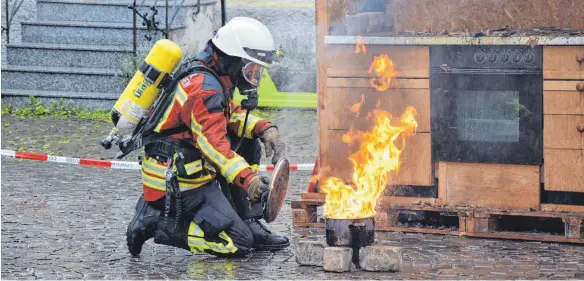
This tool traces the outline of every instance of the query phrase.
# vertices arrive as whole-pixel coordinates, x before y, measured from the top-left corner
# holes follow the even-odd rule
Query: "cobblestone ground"
[[[392,233],[377,233],[377,243],[403,246],[404,269],[398,273],[368,273],[355,270],[346,274],[325,273],[321,268],[298,266],[295,261],[293,248],[275,253],[256,253],[245,259],[218,259],[208,255],[193,255],[183,250],[147,243],[140,258],[131,258],[125,247],[125,229],[133,214],[134,205],[141,191],[139,173],[135,171],[112,170],[2,158],[2,261],[1,278],[6,279],[282,279],[547,279],[584,279],[584,247],[575,245],[481,239],[466,239],[450,236]],[[109,131],[108,123],[95,121],[50,119],[27,119],[2,116],[2,148],[32,151],[44,151],[67,156],[111,157],[114,152],[105,152],[98,147],[97,141]],[[288,154],[292,163],[311,163],[316,155],[316,125],[314,112],[285,112],[274,115],[288,144]],[[297,199],[306,188],[310,173],[293,173],[287,201],[278,220],[269,226],[275,231],[296,239],[323,239],[322,229],[292,229],[290,201]]]

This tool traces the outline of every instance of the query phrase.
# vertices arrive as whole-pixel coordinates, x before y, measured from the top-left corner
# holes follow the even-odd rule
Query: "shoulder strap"
[[[186,126],[182,126],[165,130],[160,132],[155,132],[154,129],[158,124],[164,113],[171,104],[174,98],[173,94],[180,80],[198,71],[210,74],[211,75],[218,80],[222,88],[225,89],[224,85],[221,80],[218,74],[208,67],[205,66],[198,63],[194,60],[187,62],[187,69],[181,72],[169,83],[167,87],[163,88],[161,95],[156,101],[147,118],[142,119],[133,132],[131,140],[124,146],[120,146],[122,154],[119,158],[124,156],[131,152],[151,143],[155,142],[171,135],[188,131],[189,130]]]

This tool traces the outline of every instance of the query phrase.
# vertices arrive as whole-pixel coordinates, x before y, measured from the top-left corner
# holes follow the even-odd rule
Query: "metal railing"
[[[140,7],[147,7],[150,5],[145,5],[146,0],[141,0],[141,2],[138,6],[137,0],[134,0],[132,6],[127,7],[132,10],[133,16],[133,51],[135,55],[137,52],[137,17],[142,18],[142,25],[146,27],[147,32],[154,31],[154,33],[161,32],[168,40],[170,33],[170,28],[176,17],[185,0],[173,0],[171,5],[169,0],[164,0],[164,10],[165,24],[164,29],[160,28],[160,22],[157,17],[159,13],[158,8],[158,0],[154,0],[149,9],[151,12],[142,13],[137,9]],[[196,10],[193,14],[194,17],[199,14],[201,10],[201,0],[197,0]],[[148,33],[144,36],[148,41],[152,40],[152,36]],[[224,0],[222,0],[222,5],[223,7]],[[172,7],[172,13],[170,10]]]
[[[25,0],[16,0],[12,1],[8,0],[5,0],[5,17],[6,19],[5,26],[2,26],[1,29],[2,32],[6,32],[7,44],[11,43],[10,42],[10,27],[15,15],[20,8],[24,1]],[[12,6],[10,2],[12,2]]]

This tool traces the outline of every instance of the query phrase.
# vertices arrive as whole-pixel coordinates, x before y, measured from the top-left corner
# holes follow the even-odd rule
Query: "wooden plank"
[[[578,129],[579,126],[584,126],[584,115],[544,115],[544,128],[543,132],[544,136],[544,148],[553,148],[576,149],[584,149],[584,136]]]
[[[553,70],[543,69],[543,75],[544,79],[549,80],[570,80],[570,79],[574,80],[581,79],[581,76],[582,78],[584,72],[579,70]],[[546,65],[544,61],[544,68],[545,66]]]
[[[368,78],[327,78],[327,87],[332,87],[355,88],[372,88]],[[390,89],[393,88],[421,89],[430,89],[430,79],[395,79],[392,80]]]
[[[421,204],[407,205],[409,204],[396,204],[394,205],[388,205],[388,208],[394,210],[405,210],[420,211],[443,212],[450,212],[454,213],[454,212],[458,213],[460,211],[467,211],[470,209],[468,208],[448,206],[442,207],[444,206],[436,206]]]
[[[304,209],[308,207],[320,206],[324,204],[325,201],[324,200],[314,199],[304,199],[300,200],[293,200],[291,203],[292,210],[293,209]]]
[[[351,128],[361,130],[366,130],[371,129],[373,118],[369,118],[373,110],[376,109],[387,111],[393,115],[397,121],[407,106],[413,106],[416,110],[417,114],[415,118],[418,123],[417,132],[431,132],[430,127],[430,89],[393,89],[382,92],[378,92],[373,89],[365,89],[358,91],[347,88],[327,88],[328,98],[325,104],[323,111],[328,112],[322,116],[326,116],[327,120],[323,120],[329,130],[347,130]],[[358,115],[350,110],[352,105],[360,102],[362,96],[365,98]]]
[[[327,69],[327,73],[328,77],[335,78],[342,78],[361,77],[368,78],[375,77],[375,75],[371,73],[368,73],[368,70],[359,69],[343,68],[332,67],[329,65]],[[429,69],[404,69],[400,70],[396,77],[401,78],[416,78],[418,79],[429,78]]]
[[[431,135],[428,133],[419,133],[414,136],[407,138],[405,148],[401,156],[402,165],[397,176],[392,173],[390,176],[389,184],[394,185],[408,185],[433,186],[431,150]],[[358,144],[347,144],[341,141],[342,135],[348,131],[342,130],[329,130],[323,138],[327,141],[325,148],[322,152],[322,159],[321,167],[330,169],[330,174],[340,178],[346,182],[350,182],[353,171],[352,163],[347,159],[350,155],[359,149]]]
[[[324,37],[328,35],[329,23],[329,17],[328,12],[329,12],[327,0],[315,0],[315,7],[316,13],[315,17],[316,33],[316,45],[317,79],[317,86],[318,102],[317,113],[319,121],[318,122],[318,128],[319,136],[323,136],[326,130],[326,125],[321,123],[323,120],[327,120],[327,118],[323,116],[322,108],[326,99],[326,76],[326,60],[324,59],[326,52],[326,46],[324,42]],[[321,140],[318,146],[319,152],[318,156],[322,159],[323,146],[327,144]],[[329,0],[328,2],[334,2]]]
[[[578,55],[584,56],[584,48],[580,46],[544,46],[543,51],[543,75],[544,79],[574,79],[576,80],[584,78],[584,66],[575,59]]]
[[[301,223],[293,224],[294,227],[298,227],[313,228],[324,228],[324,223],[320,222],[315,222],[313,223]]]
[[[434,172],[438,175],[438,202],[436,203],[442,205],[446,205],[448,204],[447,199],[447,193],[446,186],[440,184],[440,180],[439,179],[446,179],[447,177],[447,162],[438,162],[438,170]]]
[[[543,90],[546,91],[577,91],[577,87],[578,83],[584,83],[584,82],[583,80],[569,81],[562,80],[558,81],[552,80],[544,80],[544,85]]]
[[[460,212],[459,215],[459,232],[463,232],[467,233],[469,232],[473,232],[475,228],[475,221],[473,217],[473,212],[471,211],[467,211],[469,212]]]
[[[436,198],[410,197],[386,196],[382,196],[378,199],[377,206],[389,207],[395,205],[419,205],[423,204],[434,205],[437,200]],[[326,193],[319,193],[305,192],[301,194],[302,201],[319,202],[325,203],[326,199]]]
[[[473,216],[467,218],[470,222],[470,226],[472,226],[472,228],[468,228],[468,233],[477,233],[490,232],[490,230],[492,230],[496,229],[496,227],[497,223],[495,219],[489,215],[485,213],[481,213],[475,212]]]
[[[522,216],[530,217],[551,218],[565,218],[569,216],[568,214],[564,213],[553,212],[553,213],[549,212],[535,211],[525,211],[523,212],[510,210],[512,211],[502,210],[489,210],[484,212],[485,214],[498,216],[517,216],[521,217]]]
[[[325,202],[326,196],[327,195],[323,193],[309,192],[305,192],[301,194],[301,199],[304,200],[316,200],[320,201]]]
[[[396,232],[417,233],[435,234],[448,235],[459,235],[458,231],[443,230],[428,228],[412,228],[405,227],[383,226],[376,226],[376,230],[389,231]]]
[[[435,205],[437,201],[437,198],[408,197],[387,196],[383,196],[378,199],[377,205],[388,207],[400,206],[415,205],[420,206],[423,204],[431,205]]]
[[[431,138],[431,134],[427,133],[419,133],[407,139],[406,145],[401,157],[402,164],[398,174],[390,177],[389,183],[395,185],[407,185],[430,186],[434,185],[434,178],[432,172],[432,167]]]
[[[542,211],[557,212],[582,213],[584,213],[584,206],[570,205],[550,204],[541,204],[541,207],[540,207]]]
[[[582,218],[576,217],[569,217],[564,220],[565,226],[565,236],[568,238],[575,238],[577,239],[584,238],[584,221]]]
[[[400,46],[378,45],[368,45],[366,53],[355,53],[355,45],[332,45],[327,48],[326,61],[327,59],[327,73],[328,77],[370,77],[369,70],[373,61],[375,56],[383,55],[387,55],[393,63],[396,70],[399,72],[398,77],[411,78],[429,78],[430,70],[429,72],[430,64],[429,47],[425,46]]]
[[[562,236],[551,235],[539,234],[527,234],[507,232],[498,232],[494,233],[484,232],[475,232],[473,233],[468,233],[468,237],[492,238],[499,239],[522,240],[533,241],[556,242],[563,243],[584,243],[584,239],[573,238],[569,238]]]
[[[555,114],[584,114],[584,93],[580,92],[576,90],[570,91],[544,91],[543,100],[544,104],[543,113],[548,115]]]
[[[378,199],[377,206],[382,206],[386,208],[393,206],[416,205],[421,206],[421,204],[427,205],[434,205],[437,199],[435,198],[411,197],[384,196],[383,196]],[[321,202],[323,205],[326,200],[326,193],[318,193],[306,192],[301,194],[302,201],[297,202],[308,202],[313,204],[317,204],[317,202]],[[297,207],[292,208],[300,208],[298,204]],[[292,201],[294,203],[298,201],[296,201]]]
[[[544,189],[552,191],[561,191],[584,192],[584,150],[556,149],[544,149]],[[575,209],[584,212],[584,206]],[[572,209],[576,207],[575,205]]]
[[[314,223],[317,221],[316,208],[317,207],[306,207],[308,208],[300,209],[293,209],[292,211],[293,223],[295,225],[299,225],[309,223]]]
[[[584,19],[581,12],[584,8],[584,1],[578,0],[520,0],[509,1],[504,0],[393,0],[388,2],[389,10],[394,19],[394,32],[398,33],[408,30],[428,30],[439,31],[443,30],[454,31],[471,31],[507,25],[520,29],[528,29],[549,26],[560,28],[571,28],[577,30],[584,30]]]
[[[446,204],[454,206],[467,206],[501,208],[512,209],[539,209],[540,192],[539,185],[539,166],[491,164],[463,163],[445,162],[440,167],[439,189],[443,188],[446,192]],[[516,199],[521,197],[521,201]]]

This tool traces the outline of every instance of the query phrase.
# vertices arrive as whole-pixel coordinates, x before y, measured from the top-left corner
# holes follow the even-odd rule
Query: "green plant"
[[[24,117],[39,117],[43,116],[62,117],[76,117],[84,119],[101,120],[110,120],[110,111],[105,109],[91,110],[84,106],[74,106],[71,102],[67,102],[62,99],[46,104],[31,95],[29,98],[29,103],[21,106],[15,107],[10,104],[4,103],[2,105],[2,115],[10,115]]]
[[[138,51],[137,55],[129,55],[123,58],[120,62],[118,74],[124,80],[124,84],[128,84],[134,75],[138,68],[143,62],[147,54],[145,51]]]
[[[1,113],[3,115],[10,114],[10,113],[12,110],[12,105],[10,104],[4,103],[2,104]]]

